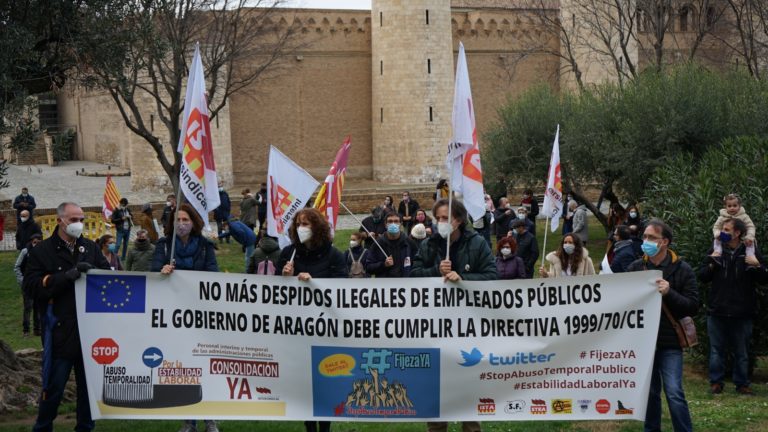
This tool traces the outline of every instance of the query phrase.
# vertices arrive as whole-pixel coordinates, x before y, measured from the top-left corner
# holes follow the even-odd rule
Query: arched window
[[[684,32],[688,32],[690,27],[689,23],[690,17],[691,17],[690,8],[687,4],[681,7],[679,14],[679,31]]]

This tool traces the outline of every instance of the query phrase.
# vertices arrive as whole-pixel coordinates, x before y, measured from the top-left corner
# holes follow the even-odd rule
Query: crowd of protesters
[[[567,194],[562,216],[562,235],[556,248],[541,258],[535,228],[540,205],[532,190],[526,189],[515,206],[507,196],[494,203],[487,196],[484,216],[472,221],[460,199],[449,204],[447,186],[443,181],[436,188],[433,207],[425,209],[405,190],[398,205],[388,195],[349,237],[349,247],[342,251],[334,248],[332,231],[324,215],[311,207],[298,211],[289,230],[290,245],[280,249],[277,239],[266,234],[266,184],[255,194],[243,189],[239,219],[232,216],[230,198],[222,186],[219,190],[222,205],[215,212],[218,242],[234,240],[243,246],[246,273],[295,277],[304,282],[314,278],[364,278],[441,277],[450,282],[585,276],[597,274],[587,246],[601,248],[600,242],[589,238],[587,203],[578,203]],[[671,320],[696,315],[700,307],[699,280],[711,284],[706,306],[709,343],[709,379],[713,395],[724,391],[727,357],[733,356],[732,381],[738,394],[752,395],[748,371],[752,323],[757,311],[757,287],[768,282],[768,269],[756,243],[756,228],[736,194],[727,195],[712,230],[712,246],[696,270],[671,249],[674,229],[658,219],[644,219],[638,205],[612,205],[607,216],[611,227],[602,273],[660,270],[663,276],[655,282],[668,314],[661,314],[646,417],[646,430],[660,430],[662,387],[666,397],[675,431],[693,430],[682,382],[683,353]],[[77,387],[77,430],[93,429],[85,388],[82,357],[77,331],[73,286],[80,274],[92,268],[170,273],[176,270],[219,271],[215,241],[203,234],[203,220],[189,204],[177,205],[174,195],[169,195],[158,225],[154,220],[151,206],[145,205],[135,222],[125,198],[110,217],[117,233],[102,235],[95,243],[82,236],[84,213],[76,203],[63,203],[57,207],[57,226],[47,240],[34,220],[35,202],[25,187],[13,203],[17,213],[16,243],[20,253],[14,270],[24,296],[23,335],[44,335],[53,316],[67,328],[53,333],[53,365],[40,403],[35,430],[51,430],[69,373],[74,368]],[[307,431],[329,431],[330,422],[305,422]],[[195,420],[183,423],[182,432],[197,431]],[[429,431],[445,431],[446,423],[428,423]],[[463,431],[480,430],[480,423],[465,422]],[[133,246],[129,249],[130,232],[134,225],[139,226]],[[217,431],[216,422],[205,420],[206,431]]]

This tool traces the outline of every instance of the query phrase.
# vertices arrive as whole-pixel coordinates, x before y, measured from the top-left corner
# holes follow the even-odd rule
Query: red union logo
[[[530,413],[536,415],[542,415],[547,414],[547,405],[545,401],[541,399],[531,399]]]
[[[477,408],[478,415],[495,415],[496,409],[495,400],[491,398],[480,398],[478,403]]]

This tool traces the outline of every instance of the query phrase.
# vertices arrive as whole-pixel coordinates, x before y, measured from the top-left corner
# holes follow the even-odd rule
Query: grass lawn
[[[768,431],[768,361],[761,358],[753,378],[754,388],[759,396],[753,397],[737,396],[730,385],[723,394],[715,396],[708,394],[709,387],[705,370],[691,358],[686,358],[685,386],[695,429],[701,431]],[[22,302],[19,288],[12,271],[16,256],[14,252],[1,252],[0,257],[0,338],[17,350],[24,348],[40,348],[39,338],[21,338],[21,320]],[[551,422],[487,422],[483,424],[483,431],[513,432],[522,431],[642,431],[642,423],[634,421],[612,422]],[[99,431],[175,431],[181,422],[175,421],[141,421],[106,420],[97,422]],[[333,427],[333,431],[377,432],[381,431],[408,432],[425,431],[425,423],[352,423],[336,422]],[[223,431],[271,431],[284,432],[305,430],[301,422],[250,422],[222,421],[219,428]],[[217,258],[222,271],[241,272],[244,266],[242,249],[237,244],[225,245],[217,253]],[[0,431],[28,431],[34,419],[35,407],[30,407],[26,412],[0,417]],[[599,224],[590,220],[590,254],[597,268],[604,254],[603,240],[606,236]],[[61,430],[70,429],[74,424],[74,405],[68,404],[62,407],[62,414],[56,427]],[[338,231],[334,244],[341,250],[346,249],[351,230]],[[546,251],[551,251],[558,243],[561,236],[549,233]],[[665,404],[663,430],[672,430]],[[541,220],[537,229],[540,246],[543,239],[544,224]],[[460,424],[452,424],[448,430],[461,431]]]

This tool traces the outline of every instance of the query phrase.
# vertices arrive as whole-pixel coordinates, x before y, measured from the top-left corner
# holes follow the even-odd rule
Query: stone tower
[[[436,181],[445,170],[444,163],[448,140],[450,139],[454,68],[451,26],[451,2],[447,0],[373,0],[371,14],[372,46],[372,151],[374,180],[390,183],[416,183]]]

